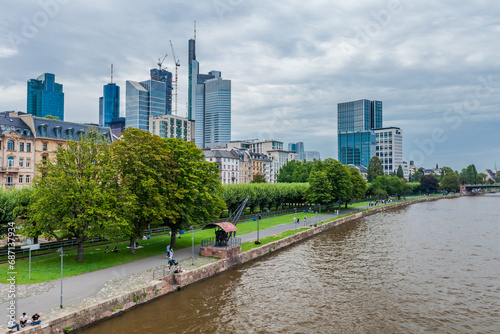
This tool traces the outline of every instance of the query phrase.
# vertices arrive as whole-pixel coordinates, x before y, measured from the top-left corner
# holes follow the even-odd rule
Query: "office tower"
[[[302,160],[306,159],[306,157],[304,147],[304,143],[302,142],[299,142],[295,143],[289,143],[288,146],[288,151],[292,152],[297,154],[297,158],[302,161]]]
[[[163,69],[151,69],[150,74],[151,80],[158,81],[165,83],[165,114],[172,114],[172,93],[173,89],[172,80],[172,73]]]
[[[152,80],[148,80],[142,82],[126,81],[126,127],[131,127],[141,129],[145,131],[149,131],[149,117],[165,115],[165,88],[166,84],[164,82]]]
[[[367,166],[371,157],[375,155],[376,137],[373,130],[378,127],[382,126],[382,101],[356,100],[358,101],[347,102],[338,104],[338,157],[340,162],[345,165],[351,164],[359,166],[360,165]]]
[[[150,117],[149,124],[149,131],[153,134],[157,135],[163,138],[177,138],[182,139],[186,141],[194,141],[194,122],[187,119],[187,118],[175,115],[163,115],[159,116]]]
[[[120,100],[120,87],[113,83],[109,83],[103,87],[103,97],[99,97],[99,126],[104,127],[109,126],[112,121],[120,116],[119,108]]]
[[[64,100],[63,85],[55,82],[55,75],[50,73],[44,73],[36,79],[30,79],[27,83],[27,113],[31,114],[35,116],[44,117],[49,115],[57,117],[61,120],[64,120]]]
[[[388,127],[384,128],[375,129],[376,139],[376,154],[381,160],[383,169],[386,174],[396,173],[400,164],[404,168],[403,155],[403,147],[402,130],[397,127]]]
[[[188,100],[188,119],[195,122],[195,143],[200,148],[210,148],[222,145],[230,141],[231,131],[231,81],[222,79],[221,71],[212,71],[207,74],[199,74],[199,62],[196,59],[195,42],[192,38],[188,43],[189,49],[188,61],[189,65]]]
[[[231,80],[222,80],[220,72],[213,71],[208,74],[216,76],[214,77],[216,78],[205,81],[204,108],[205,127],[204,134],[204,146],[209,148],[217,146],[224,143],[228,143],[231,139]]]

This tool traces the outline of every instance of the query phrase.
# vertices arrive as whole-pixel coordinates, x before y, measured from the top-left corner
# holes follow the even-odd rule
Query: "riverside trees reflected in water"
[[[479,333],[500,333],[500,214],[499,210],[500,196],[485,195],[411,205],[405,208],[374,215],[324,233],[290,248],[189,287],[85,330],[85,334],[106,333],[211,333],[220,332],[243,333]]]

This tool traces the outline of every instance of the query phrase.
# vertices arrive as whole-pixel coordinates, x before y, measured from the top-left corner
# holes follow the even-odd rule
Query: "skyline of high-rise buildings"
[[[55,75],[51,73],[44,73],[36,79],[30,79],[27,83],[27,113],[40,117],[52,116],[57,117],[61,120],[64,120],[64,100],[63,85],[55,82]]]
[[[196,59],[196,43],[194,39],[189,39],[188,44],[188,119],[195,122],[195,144],[200,148],[211,148],[231,141],[231,80],[223,79],[220,71],[211,71],[207,74],[200,74],[199,62]]]

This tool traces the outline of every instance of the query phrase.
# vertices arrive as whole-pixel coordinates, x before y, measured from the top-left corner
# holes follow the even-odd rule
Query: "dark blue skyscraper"
[[[165,114],[172,114],[172,93],[173,89],[172,82],[172,73],[163,69],[151,69],[150,72],[151,80],[163,82],[165,83]]]
[[[382,127],[382,101],[357,100],[359,101],[346,102],[338,104],[338,157],[340,162],[345,165],[351,164],[367,166],[371,157],[375,155],[376,136],[373,130]]]
[[[114,83],[110,83],[103,87],[103,97],[100,97],[99,102],[99,125],[103,127],[109,126],[112,121],[120,116],[120,87]]]
[[[31,114],[35,116],[44,117],[49,115],[58,117],[60,120],[64,120],[64,99],[63,86],[60,84],[55,82],[55,75],[50,73],[44,73],[36,79],[30,79],[27,83],[27,113]]]

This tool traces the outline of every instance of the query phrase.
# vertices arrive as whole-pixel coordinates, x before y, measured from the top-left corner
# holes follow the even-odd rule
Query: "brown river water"
[[[244,265],[159,299],[79,332],[83,334],[164,333],[500,333],[500,195],[486,195],[423,203],[371,216],[332,230],[276,253]]]

